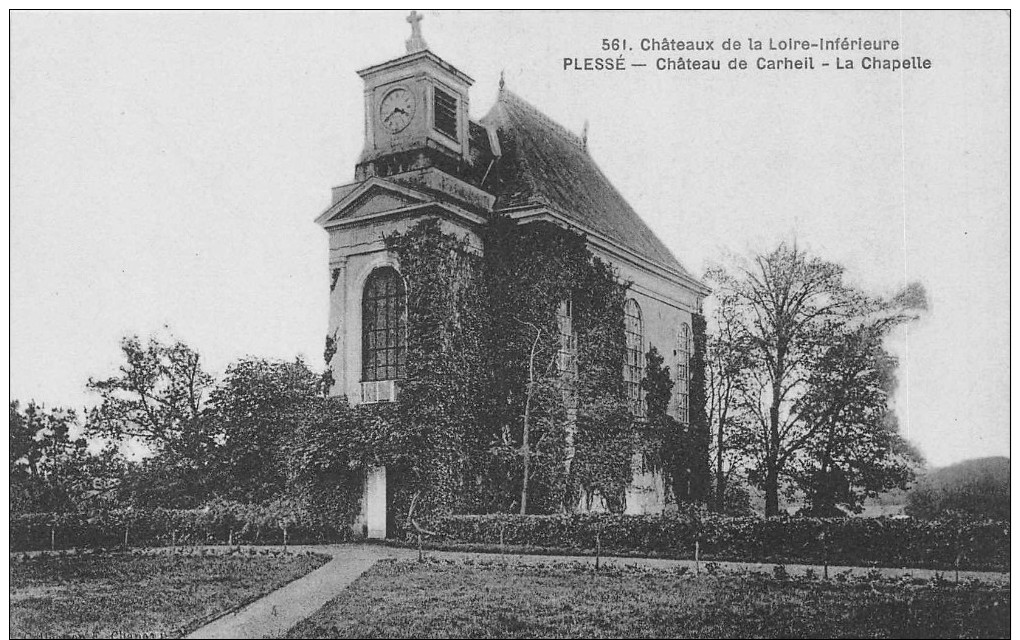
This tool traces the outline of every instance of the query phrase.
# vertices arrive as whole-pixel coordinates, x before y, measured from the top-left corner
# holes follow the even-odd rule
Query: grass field
[[[629,569],[594,570],[580,565],[522,566],[433,561],[429,562],[381,562],[352,584],[345,593],[290,631],[291,638],[380,637],[726,637],[1008,637],[1010,588],[978,584],[957,586],[943,581],[831,580],[796,578],[775,574],[736,573],[694,576],[676,571]]]
[[[328,557],[308,555],[279,555],[213,554],[203,555],[110,553],[12,559],[10,567],[10,637],[178,637],[212,616],[273,590],[327,562]]]

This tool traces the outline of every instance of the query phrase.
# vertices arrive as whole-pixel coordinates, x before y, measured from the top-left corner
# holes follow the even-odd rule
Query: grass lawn
[[[307,573],[328,561],[326,556],[284,555],[211,554],[207,555],[109,553],[10,559],[10,637],[179,637],[212,616],[273,590]]]
[[[428,561],[379,562],[338,597],[288,633],[292,638],[383,637],[790,637],[1009,637],[1009,588],[984,585],[957,586],[947,583],[906,584],[879,579],[869,581],[779,579],[767,574],[737,573],[694,576],[673,571],[618,568],[597,572],[583,565],[527,566]]]

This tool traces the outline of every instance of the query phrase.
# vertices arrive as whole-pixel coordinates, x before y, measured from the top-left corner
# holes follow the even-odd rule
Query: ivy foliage
[[[397,517],[391,524],[398,529],[416,495],[415,511],[429,517],[453,513],[564,513],[600,497],[612,511],[623,511],[635,452],[650,452],[660,468],[676,438],[649,445],[649,428],[631,418],[623,377],[625,353],[624,303],[628,287],[608,264],[590,254],[583,236],[547,223],[519,225],[506,217],[489,222],[482,236],[483,250],[444,231],[438,219],[423,219],[407,231],[386,237],[387,247],[398,259],[407,294],[407,368],[397,403],[351,407],[336,400],[323,400],[327,409],[321,417],[308,416],[298,462],[310,491],[323,496],[347,474],[375,465],[386,465],[388,510]],[[568,309],[575,342],[567,344],[561,334],[561,313]],[[322,501],[356,504],[356,497],[333,496]],[[655,411],[666,417],[669,388],[663,397]]]
[[[711,434],[707,408],[707,380],[706,376],[707,324],[704,316],[700,313],[692,315],[692,335],[693,349],[689,365],[689,414],[690,436],[686,454],[690,461],[691,477],[691,492],[688,498],[693,501],[704,502],[709,499],[711,492],[711,474],[709,462],[709,453]]]
[[[291,437],[301,423],[302,412],[297,408],[318,395],[319,379],[300,359],[292,362],[274,361],[257,358],[244,358],[229,366],[222,381],[212,390],[206,412],[218,435],[218,446],[207,456],[217,487],[215,493],[223,498],[249,503],[263,503],[285,494],[288,486],[288,448],[291,444]]]
[[[574,363],[555,373],[556,383],[544,385],[545,392],[532,410],[543,426],[532,440],[538,443],[539,465],[533,478],[531,503],[535,513],[570,511],[584,498],[590,499],[597,491],[612,508],[623,509],[623,495],[630,481],[633,446],[633,425],[626,401],[622,375],[625,350],[622,307],[627,286],[621,284],[610,266],[590,254],[583,237],[549,223],[518,226],[506,218],[493,221],[485,240],[485,272],[491,310],[489,368],[492,374],[490,403],[493,421],[505,435],[521,433],[531,346],[536,333],[540,334],[534,359],[539,370],[553,371],[561,344],[558,312],[564,303],[569,303],[572,329],[575,336]],[[510,465],[501,481],[516,487],[521,483],[516,466]],[[565,407],[574,408],[571,416]]]
[[[706,331],[704,318],[699,313],[692,316],[693,350],[688,364],[689,378],[688,423],[682,423],[667,412],[674,385],[668,366],[664,366],[664,359],[653,344],[645,357],[646,372],[641,384],[645,394],[647,409],[647,420],[640,439],[642,458],[646,468],[662,472],[668,485],[676,499],[681,502],[701,503],[707,501],[711,490],[711,479],[708,456],[710,436],[706,408],[705,363]]]
[[[524,501],[528,513],[568,512],[597,491],[613,509],[622,510],[635,441],[634,425],[627,408],[622,376],[624,355],[623,304],[626,288],[608,265],[590,255],[582,237],[549,224],[519,226],[500,217],[486,226],[481,253],[465,239],[446,234],[437,220],[424,219],[406,232],[386,237],[387,248],[397,256],[407,292],[407,371],[395,406],[342,407],[305,428],[301,465],[313,486],[325,487],[347,470],[385,464],[390,511],[404,515],[416,494],[416,508],[426,514],[507,512],[518,510]],[[561,354],[559,309],[569,302],[577,348],[573,366]]]
[[[620,282],[610,266],[589,254],[575,280],[575,327],[578,343],[578,401],[576,453],[572,470],[571,497],[591,497],[596,491],[602,496],[610,510],[622,512],[625,507],[625,492],[632,479],[632,465],[636,444],[636,424],[631,414],[623,378],[626,344],[624,328],[624,304],[628,285]]]
[[[682,426],[675,418],[667,413],[669,403],[675,384],[670,375],[669,367],[664,365],[664,358],[653,344],[645,355],[645,375],[641,382],[646,404],[646,420],[642,430],[643,434],[641,451],[643,464],[646,469],[667,472],[667,483],[673,487],[672,476],[675,472],[673,450],[679,446]]]
[[[421,492],[419,506],[425,512],[447,512],[464,509],[472,463],[477,461],[477,436],[475,426],[481,422],[479,398],[484,397],[483,334],[487,319],[479,257],[471,250],[467,238],[456,238],[441,231],[438,220],[424,220],[404,234],[394,235],[387,239],[388,248],[396,253],[407,288],[407,374],[402,386],[397,415],[400,429],[415,440],[417,447],[412,454],[387,471],[388,492],[392,493],[396,512],[406,513],[413,494]]]

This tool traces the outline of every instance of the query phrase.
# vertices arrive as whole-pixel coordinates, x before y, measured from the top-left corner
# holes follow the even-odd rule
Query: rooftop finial
[[[405,20],[411,25],[412,31],[411,38],[406,41],[406,48],[408,54],[416,53],[422,51],[427,50],[427,45],[422,36],[420,22],[425,18],[414,9]]]
[[[502,91],[505,85],[505,69],[501,69],[499,83],[499,89]]]
[[[583,126],[582,135],[582,148],[587,152],[587,146],[589,126],[589,121],[586,119]]]

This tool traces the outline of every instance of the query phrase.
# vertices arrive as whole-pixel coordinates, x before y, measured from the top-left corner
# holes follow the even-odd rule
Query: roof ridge
[[[554,120],[520,96],[501,86],[495,104],[481,121],[497,126],[500,136],[509,136],[512,141],[513,154],[507,157],[508,169],[514,174],[505,192],[496,199],[504,206],[518,206],[523,200],[532,205],[543,205],[572,221],[608,238],[652,263],[695,281],[694,277],[636,211],[586,148],[581,137]]]

